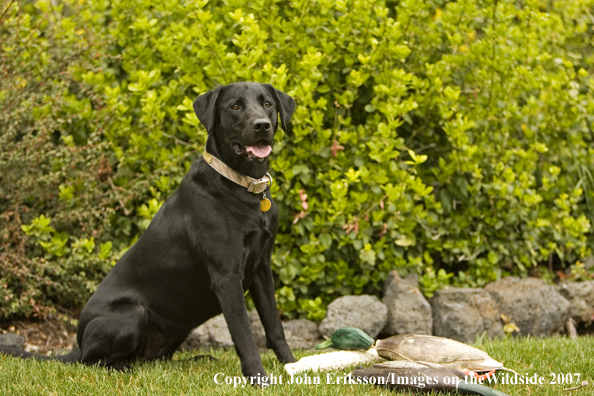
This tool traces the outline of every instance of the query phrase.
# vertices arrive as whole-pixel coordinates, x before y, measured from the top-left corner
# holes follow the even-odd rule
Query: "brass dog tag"
[[[267,198],[263,198],[260,202],[261,211],[266,212],[271,209],[271,202]]]

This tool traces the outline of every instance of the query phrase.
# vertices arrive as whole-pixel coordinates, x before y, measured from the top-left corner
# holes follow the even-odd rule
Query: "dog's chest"
[[[257,270],[259,264],[266,256],[270,251],[271,236],[263,229],[260,230],[256,230],[245,234],[243,238],[243,248],[241,264],[241,271],[244,279],[249,279],[251,274]]]

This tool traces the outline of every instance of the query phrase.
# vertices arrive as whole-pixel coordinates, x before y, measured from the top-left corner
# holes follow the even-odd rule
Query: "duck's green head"
[[[374,339],[358,328],[354,327],[343,327],[336,330],[333,334],[331,338],[315,346],[315,349],[323,349],[331,346],[337,349],[344,350],[367,350],[374,344]]]

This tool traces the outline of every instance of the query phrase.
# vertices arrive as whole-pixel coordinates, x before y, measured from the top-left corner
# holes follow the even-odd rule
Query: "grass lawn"
[[[264,367],[277,377],[283,375],[283,384],[259,389],[214,383],[215,374],[224,373],[217,378],[241,376],[239,362],[234,350],[215,349],[201,352],[215,356],[218,360],[183,361],[200,352],[177,353],[173,361],[165,362],[136,363],[131,371],[124,373],[80,365],[66,365],[54,362],[40,362],[13,358],[0,355],[0,395],[202,395],[272,395],[276,396],[321,395],[389,395],[394,393],[385,389],[368,385],[346,385],[326,382],[326,373],[309,374],[310,378],[319,376],[321,385],[288,384],[287,376],[271,352],[262,353]],[[536,339],[511,339],[480,342],[475,345],[520,374],[544,378],[544,385],[527,385],[499,384],[494,387],[513,396],[534,395],[559,395],[584,396],[594,394],[594,337],[581,337],[575,340],[564,338]],[[584,379],[590,384],[582,389],[564,392],[562,389],[578,385]],[[559,384],[560,374],[564,380],[571,377],[574,384]],[[349,371],[334,372],[334,382]],[[296,351],[296,357],[306,356],[313,352]],[[497,375],[501,380],[505,375],[505,371]],[[577,372],[581,377],[577,380]]]

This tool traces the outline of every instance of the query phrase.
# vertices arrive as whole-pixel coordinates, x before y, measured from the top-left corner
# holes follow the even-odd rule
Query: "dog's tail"
[[[7,355],[21,358],[25,359],[32,358],[38,360],[43,360],[45,361],[50,360],[59,361],[65,363],[74,363],[82,361],[82,355],[81,351],[78,347],[68,354],[55,356],[46,356],[29,352],[22,350],[14,348],[6,347],[0,347],[0,353],[3,353]]]

